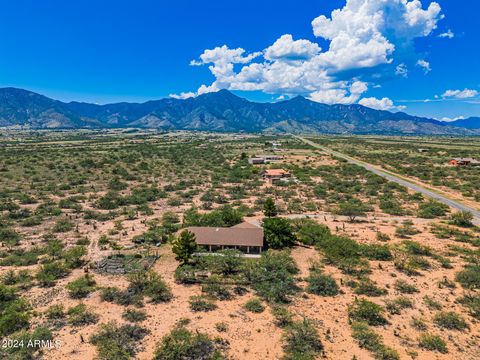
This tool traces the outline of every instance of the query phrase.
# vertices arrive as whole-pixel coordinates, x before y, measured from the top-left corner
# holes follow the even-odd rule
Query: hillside
[[[461,122],[447,123],[431,119],[417,117],[401,112],[395,113],[377,110],[358,105],[330,105],[317,103],[301,97],[274,103],[255,103],[239,97],[226,90],[206,94],[183,100],[170,98],[139,103],[120,103],[101,105],[76,102],[65,103],[25,90],[13,88],[2,88],[0,92],[0,127],[15,127],[33,129],[109,128],[124,127],[153,128],[164,130],[191,130],[237,132],[309,132],[339,134],[439,135],[480,135],[480,127]]]

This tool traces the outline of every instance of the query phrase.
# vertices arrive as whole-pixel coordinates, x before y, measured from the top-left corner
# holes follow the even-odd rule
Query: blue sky
[[[219,1],[100,1],[35,1],[3,1],[0,16],[0,86],[11,86],[29,89],[60,100],[76,100],[100,103],[123,101],[143,101],[170,96],[186,97],[226,88],[255,101],[271,101],[301,95],[325,103],[358,103],[377,108],[439,118],[480,116],[480,64],[479,27],[476,17],[480,12],[480,2],[473,0],[464,1],[438,0],[434,3],[424,0],[353,0],[279,1],[245,0],[241,2]]]

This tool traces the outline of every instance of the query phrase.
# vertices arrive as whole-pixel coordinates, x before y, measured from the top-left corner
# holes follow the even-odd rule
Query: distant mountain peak
[[[27,90],[12,88],[0,88],[0,127],[13,126],[32,129],[55,128],[111,128],[132,127],[155,128],[166,130],[190,130],[242,132],[302,132],[338,134],[441,135],[480,135],[480,121],[466,119],[461,122],[443,123],[436,120],[411,116],[407,114],[376,110],[356,104],[350,105],[328,105],[312,101],[301,96],[297,96],[292,99],[271,103],[257,103],[244,99],[225,89],[186,99],[168,99],[154,100],[143,103],[120,103],[101,105],[76,102],[64,103]]]

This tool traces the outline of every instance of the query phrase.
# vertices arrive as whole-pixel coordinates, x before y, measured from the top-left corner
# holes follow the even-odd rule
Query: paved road
[[[304,138],[299,136],[293,136],[312,146],[337,157],[345,159],[349,162],[365,168],[366,169],[376,174],[385,178],[390,181],[392,181],[437,200],[457,210],[470,212],[474,217],[473,223],[480,226],[480,211],[479,211],[461,203],[448,198],[442,195],[412,182],[408,181],[389,172],[383,171],[367,163],[360,161],[349,156],[330,149]]]

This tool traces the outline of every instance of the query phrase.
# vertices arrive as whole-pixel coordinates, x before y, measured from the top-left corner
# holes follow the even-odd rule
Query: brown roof
[[[217,228],[213,227],[189,227],[185,229],[195,234],[197,245],[215,245],[238,246],[263,246],[263,229],[258,227],[251,228],[249,227],[232,227],[228,228],[220,227]]]
[[[267,176],[279,176],[288,175],[289,173],[283,169],[268,169],[263,173]]]

